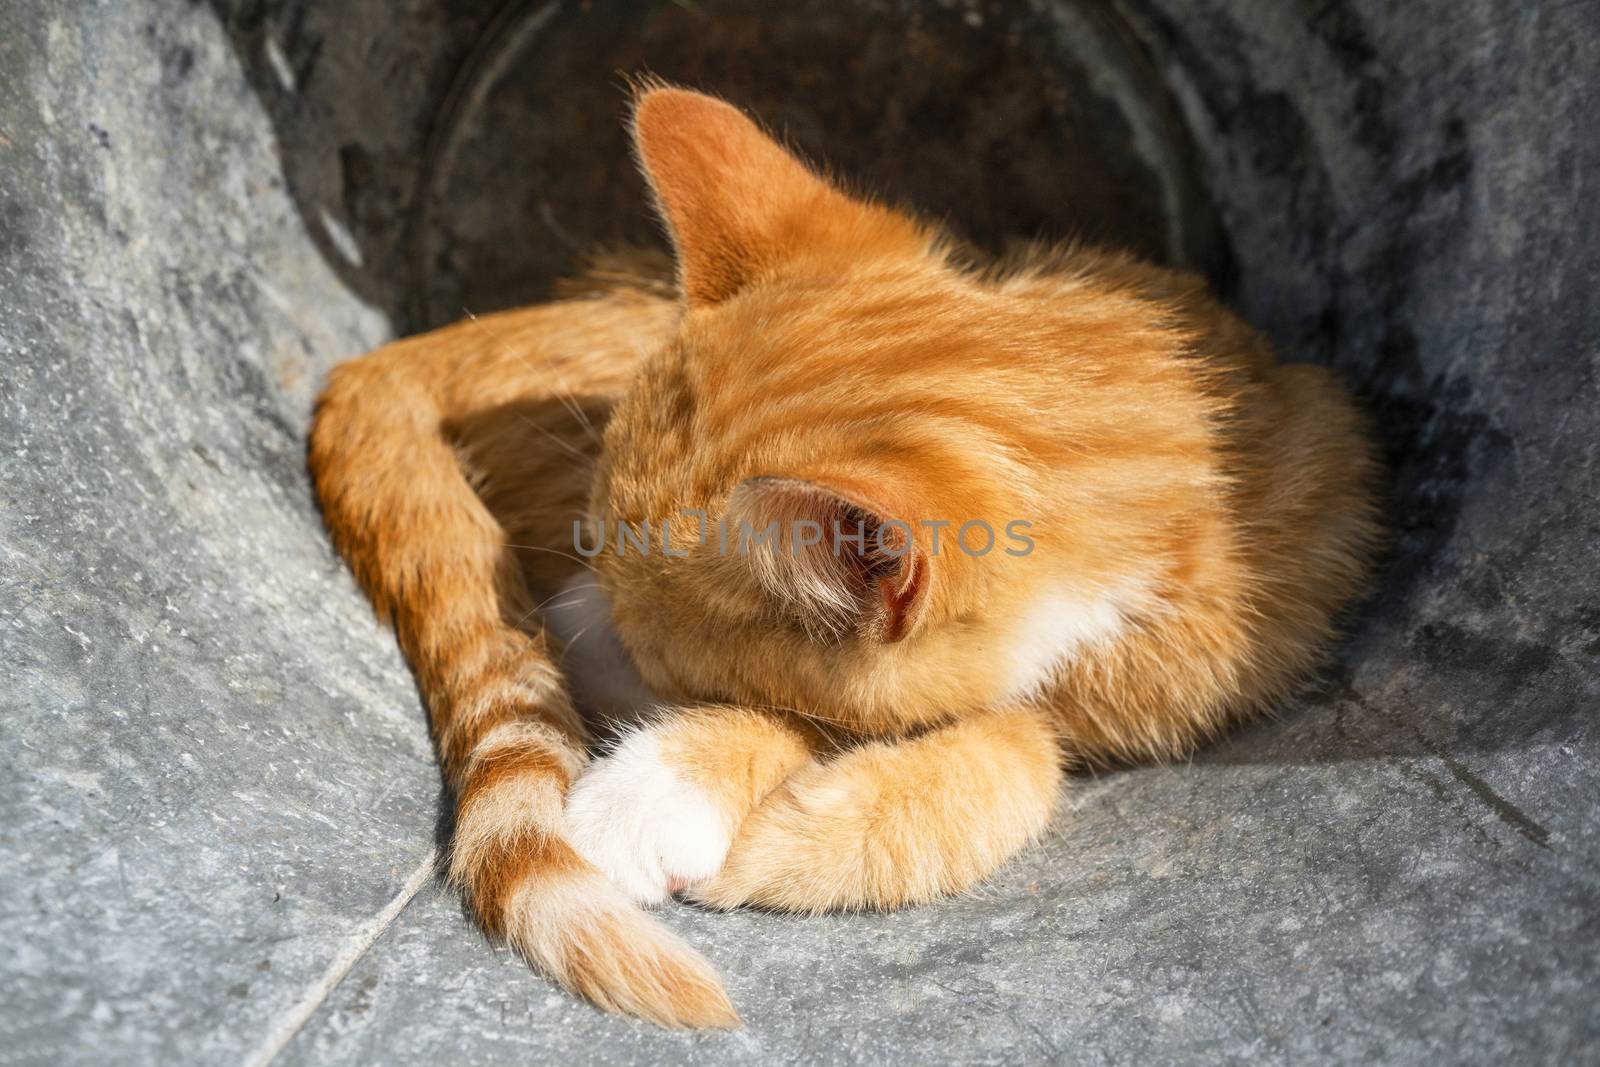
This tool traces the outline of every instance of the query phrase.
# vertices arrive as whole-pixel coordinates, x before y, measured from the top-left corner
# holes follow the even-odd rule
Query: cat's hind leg
[[[693,899],[713,907],[752,905],[805,913],[899,906],[926,901],[970,887],[1043,832],[1052,816],[1063,774],[1063,757],[1054,731],[1045,713],[1021,709],[976,716],[907,740],[869,743],[848,750],[829,762],[808,764],[785,780],[744,821],[718,874],[690,890]]]

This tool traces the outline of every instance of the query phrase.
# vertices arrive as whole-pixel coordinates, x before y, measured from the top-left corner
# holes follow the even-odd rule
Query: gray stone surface
[[[127,1062],[662,1062],[1600,1062],[1600,576],[1600,383],[1600,20],[1591,4],[1481,0],[1122,0],[1112,5],[866,3],[842,21],[837,52],[819,52],[820,6],[753,31],[750,4],[532,6],[434,0],[173,3],[15,0],[0,11],[0,1063]],[[732,1035],[673,1035],[591,1011],[484,942],[430,875],[441,798],[420,709],[402,662],[324,542],[303,468],[309,402],[326,367],[399,331],[507,301],[561,264],[549,247],[648,232],[617,214],[632,179],[603,153],[569,173],[628,57],[751,99],[791,100],[796,139],[836,140],[861,177],[909,196],[927,170],[962,192],[947,210],[977,241],[998,241],[1001,217],[1153,241],[1198,264],[1293,354],[1338,365],[1370,398],[1395,467],[1393,560],[1334,672],[1299,702],[1180,767],[1132,769],[1075,782],[1049,841],[970,897],[895,915],[806,919],[669,908],[664,916],[720,964],[749,1027]],[[1055,188],[1019,163],[999,196],[983,183],[1006,154],[1081,152],[1087,130],[1119,142],[1070,171],[1098,193]],[[921,82],[894,55],[908,40],[956,55]],[[1017,128],[1004,125],[1054,85],[1074,90]],[[892,162],[874,163],[876,118],[898,130]],[[813,54],[835,77],[800,76],[785,48]],[[484,226],[483,203],[503,207],[505,226]]]

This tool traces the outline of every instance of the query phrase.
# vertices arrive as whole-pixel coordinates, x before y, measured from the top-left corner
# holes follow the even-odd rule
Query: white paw
[[[658,740],[646,729],[630,736],[611,755],[592,764],[569,791],[564,818],[567,839],[576,851],[640,904],[661,904],[673,891],[709,878],[721,868],[731,843],[730,828],[715,803],[699,788],[684,781],[662,760]]]

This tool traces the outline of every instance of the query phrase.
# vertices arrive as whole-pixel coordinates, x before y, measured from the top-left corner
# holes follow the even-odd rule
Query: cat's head
[[[606,547],[591,561],[612,603],[615,628],[651,687],[670,698],[771,704],[864,725],[901,726],[956,710],[999,703],[1038,684],[1061,637],[1049,613],[1122,580],[1101,546],[1042,524],[1062,501],[1041,489],[1040,464],[1066,466],[1073,446],[1036,425],[1038,412],[1073,373],[1065,333],[1083,326],[1057,320],[1026,278],[996,281],[954,266],[938,231],[901,212],[852,196],[808,168],[733,107],[701,94],[659,87],[640,95],[633,118],[636,149],[675,248],[684,312],[675,337],[650,357],[608,424],[591,504],[592,536],[603,534]],[[1062,590],[1053,569],[1070,559],[1080,582]],[[1094,433],[1117,433],[1113,411]],[[1080,504],[1093,505],[1095,487],[1087,482]]]

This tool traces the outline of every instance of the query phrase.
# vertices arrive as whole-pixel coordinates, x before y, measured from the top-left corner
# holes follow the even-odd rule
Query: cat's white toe
[[[724,814],[704,791],[688,782],[664,761],[656,737],[647,729],[632,735],[610,755],[593,763],[570,790],[565,811],[565,834],[576,851],[642,905],[661,904],[675,889],[707,879],[721,868],[732,841]]]

